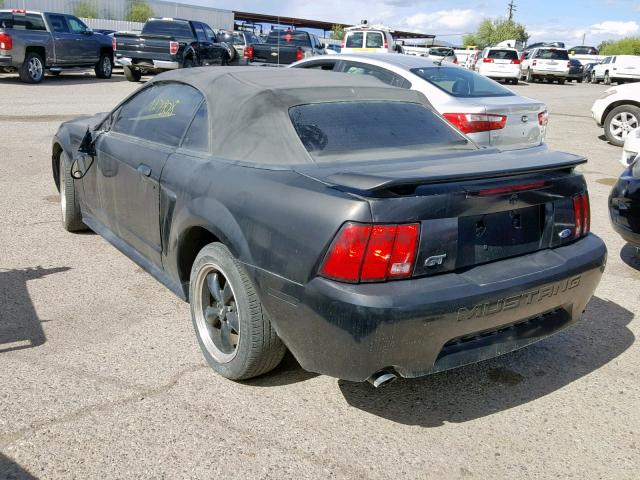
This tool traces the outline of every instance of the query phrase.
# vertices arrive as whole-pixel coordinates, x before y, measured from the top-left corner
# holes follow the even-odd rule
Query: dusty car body
[[[375,385],[395,376],[416,377],[500,355],[542,339],[578,321],[603,272],[607,251],[602,241],[590,232],[585,178],[573,169],[585,159],[541,148],[511,153],[479,148],[436,114],[420,92],[388,87],[369,77],[317,71],[220,67],[159,75],[109,113],[62,124],[53,141],[52,160],[54,178],[61,191],[64,226],[69,230],[91,227],[180,297],[191,302],[192,319],[204,356],[212,367],[229,379],[250,378],[277,366],[287,347],[305,369],[354,381],[372,380]]]

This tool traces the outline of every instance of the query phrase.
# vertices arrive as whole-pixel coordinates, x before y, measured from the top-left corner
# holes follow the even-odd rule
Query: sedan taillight
[[[5,33],[0,33],[0,49],[3,50],[11,50],[13,47],[13,43],[12,38],[9,34]]]
[[[253,60],[254,56],[254,50],[253,46],[249,46],[244,49],[244,58],[245,58],[249,60]]]
[[[170,53],[171,55],[175,55],[178,53],[179,47],[179,43],[175,41],[170,41],[170,46],[169,44],[170,49]]]
[[[487,57],[483,59],[483,63],[494,63],[494,60],[491,58],[489,58]]]
[[[521,60],[519,59],[513,59],[512,61],[511,59],[511,64],[521,64]]]
[[[380,225],[360,224],[349,222],[342,227],[336,236],[325,258],[320,271],[321,275],[334,280],[351,283],[366,282],[376,282],[410,277],[414,269],[420,234],[420,227],[418,223],[394,225]]]
[[[446,113],[442,115],[453,125],[464,134],[483,132],[503,129],[506,125],[507,117],[503,115],[466,113]]]
[[[540,126],[546,126],[548,123],[548,111],[546,110],[543,111],[538,113],[538,121]]]
[[[590,204],[588,194],[589,193],[585,192],[573,197],[573,205],[575,217],[575,227],[574,238],[576,239],[584,236],[590,232]]]

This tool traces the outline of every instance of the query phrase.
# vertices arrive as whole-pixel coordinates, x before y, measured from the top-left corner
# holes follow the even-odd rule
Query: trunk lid
[[[365,198],[370,204],[373,224],[421,223],[421,234],[414,276],[432,275],[563,245],[573,240],[576,223],[573,208],[573,197],[587,190],[584,178],[573,171],[575,166],[585,162],[584,158],[562,153],[549,152],[541,148],[527,154],[484,152],[451,156],[435,159],[390,161],[380,165],[348,165],[296,169],[299,173],[318,180],[332,187]]]
[[[545,128],[539,124],[538,114],[546,109],[545,105],[540,102],[524,97],[513,96],[515,97],[486,97],[481,100],[487,113],[507,116],[507,121],[504,129],[489,131],[489,144],[503,149],[523,148],[540,145],[544,139]]]

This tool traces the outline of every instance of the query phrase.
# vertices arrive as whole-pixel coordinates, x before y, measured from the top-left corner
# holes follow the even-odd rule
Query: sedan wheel
[[[629,132],[634,129],[640,127],[640,108],[630,105],[622,105],[612,110],[607,116],[605,120],[605,134],[608,140],[613,144],[617,146],[622,146]]]
[[[251,378],[267,372],[276,367],[283,358],[286,348],[277,335],[260,301],[250,278],[242,265],[233,256],[226,246],[216,242],[205,246],[197,256],[191,271],[189,296],[192,318],[197,338],[204,356],[210,366],[226,378],[237,380]]]

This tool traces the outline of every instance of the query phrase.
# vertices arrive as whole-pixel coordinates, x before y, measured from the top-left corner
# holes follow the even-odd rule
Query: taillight
[[[300,48],[299,47],[296,51],[296,61],[299,61],[304,59],[305,58],[304,51]]]
[[[571,68],[571,64],[569,61],[567,64],[567,68],[571,69],[569,68]]]
[[[454,56],[453,63],[457,65],[458,64],[458,60],[456,56],[455,58]]]
[[[510,193],[521,192],[531,190],[539,189],[545,187],[547,184],[543,181],[538,181],[525,184],[503,187],[498,187],[480,190],[478,193],[479,196],[489,196],[505,194]]]
[[[179,45],[179,43],[175,41],[170,41],[169,49],[171,55],[174,55],[178,53]]]
[[[488,131],[499,130],[505,128],[507,117],[502,115],[488,114],[460,113],[446,113],[442,115],[455,127],[463,133],[467,134]]]
[[[546,110],[543,111],[538,113],[538,122],[540,126],[546,126],[548,123],[548,111]]]
[[[420,233],[420,224],[382,225],[374,225],[350,223],[346,223],[337,234],[326,256],[321,269],[321,275],[334,280],[353,283],[382,281],[410,277],[414,269]]]
[[[491,58],[489,58],[487,57],[483,59],[483,63],[494,63],[494,60]]]
[[[115,37],[116,36],[112,37],[112,50],[115,52],[117,49],[117,41]]]
[[[5,33],[0,33],[0,49],[3,50],[11,50],[13,47],[12,38],[9,34]]]
[[[388,42],[385,36],[384,41],[384,49],[388,49]]]
[[[255,59],[254,58],[254,50],[253,46],[249,46],[244,49],[244,58],[251,60]]]
[[[521,64],[521,60],[519,59],[513,59],[512,61],[511,59],[511,64],[519,64],[517,65]]]
[[[590,230],[590,205],[588,193],[584,192],[584,193],[577,195],[573,197],[573,205],[575,217],[575,227],[574,238],[579,238],[586,235]]]

